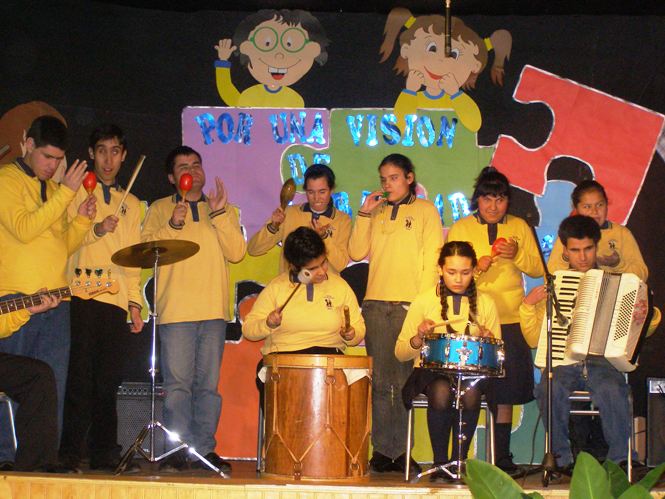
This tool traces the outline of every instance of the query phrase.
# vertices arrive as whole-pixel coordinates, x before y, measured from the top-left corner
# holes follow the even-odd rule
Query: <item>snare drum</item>
[[[266,474],[297,479],[356,479],[368,475],[368,454],[371,414],[371,379],[372,357],[342,355],[272,354],[264,357],[264,364],[267,368],[265,391],[265,433],[263,455]]]
[[[424,345],[421,351],[421,363],[422,367],[489,376],[503,376],[503,369],[504,353],[502,340],[489,337],[479,337],[444,333],[446,334],[431,334],[426,336]]]

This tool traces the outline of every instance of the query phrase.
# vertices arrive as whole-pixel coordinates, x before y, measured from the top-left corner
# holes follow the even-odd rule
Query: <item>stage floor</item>
[[[209,499],[231,498],[270,499],[431,499],[439,498],[452,499],[470,498],[471,494],[466,486],[451,484],[433,484],[425,476],[420,483],[405,483],[402,476],[397,473],[371,474],[368,478],[355,481],[300,481],[262,477],[256,473],[254,461],[234,461],[232,478],[226,480],[209,472],[199,470],[174,473],[161,473],[151,472],[147,463],[141,462],[142,472],[137,474],[117,476],[87,470],[82,474],[51,474],[7,473],[0,476],[0,499]],[[567,478],[546,488],[542,488],[540,475],[533,474],[518,482],[526,492],[537,491],[547,498],[567,498],[569,482]],[[665,483],[661,482],[652,492],[654,497],[665,498]]]

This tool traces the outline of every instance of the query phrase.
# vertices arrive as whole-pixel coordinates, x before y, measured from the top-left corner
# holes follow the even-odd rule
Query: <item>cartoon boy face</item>
[[[319,43],[309,40],[308,33],[299,25],[290,25],[273,19],[260,23],[250,34],[249,39],[240,44],[239,51],[250,59],[248,68],[252,76],[259,82],[273,89],[294,84],[310,70],[316,58],[322,52]]]
[[[401,56],[407,60],[409,71],[418,71],[422,73],[424,84],[429,90],[441,88],[439,83],[444,77],[453,81],[458,89],[466,82],[471,73],[479,72],[482,66],[481,62],[476,58],[480,49],[474,44],[465,42],[460,39],[451,39],[451,57],[445,57],[445,39],[443,34],[438,35],[430,31],[426,31],[421,28],[416,31],[414,38],[410,43],[401,46]]]

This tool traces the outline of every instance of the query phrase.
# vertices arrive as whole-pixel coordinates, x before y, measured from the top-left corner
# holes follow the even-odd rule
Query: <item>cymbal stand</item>
[[[465,460],[461,460],[463,443],[466,438],[463,432],[464,423],[463,420],[463,407],[461,399],[464,394],[470,389],[474,387],[480,380],[486,377],[482,375],[469,375],[459,371],[456,374],[456,384],[451,388],[455,393],[455,397],[453,406],[458,412],[457,460],[433,467],[417,475],[413,481],[416,482],[422,477],[432,474],[438,471],[442,471],[449,475],[453,479],[458,480],[462,480],[462,469],[465,465]],[[462,390],[462,381],[469,379],[474,380]]]
[[[155,407],[157,363],[156,343],[157,333],[157,304],[158,274],[160,251],[160,247],[156,247],[151,249],[154,253],[153,274],[153,306],[150,314],[152,320],[151,356],[149,373],[151,377],[151,403],[150,420],[140,431],[134,442],[122,457],[114,474],[118,475],[124,472],[136,453],[151,463],[158,462],[183,449],[188,449],[189,454],[195,456],[208,467],[223,478],[230,478],[223,471],[215,466],[203,456],[197,452],[195,448],[182,440],[177,433],[171,431],[155,418]],[[178,444],[176,447],[158,456],[155,455],[155,429],[163,431],[171,442]],[[142,445],[147,436],[149,439],[149,451],[145,450]]]

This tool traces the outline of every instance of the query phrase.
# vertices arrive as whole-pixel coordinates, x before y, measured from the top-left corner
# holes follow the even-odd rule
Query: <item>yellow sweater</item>
[[[450,109],[455,111],[463,125],[472,132],[477,132],[481,126],[482,120],[480,111],[474,100],[468,95],[460,90],[457,95],[452,97],[446,94],[442,90],[440,95],[436,96],[431,96],[426,91],[412,92],[407,90],[403,90],[398,97],[394,107],[394,112],[398,120],[398,124],[403,133],[405,124],[404,119],[406,115],[413,114],[417,114],[417,109]]]
[[[370,263],[367,289],[365,299],[370,300],[411,302],[417,294],[435,285],[438,281],[437,259],[443,242],[442,226],[438,212],[431,202],[411,196],[406,203],[399,205],[396,218],[391,220],[394,207],[385,203],[375,208],[370,216],[359,213],[356,219],[349,242],[349,255],[353,260],[358,261],[368,258]]]
[[[412,303],[407,314],[395,347],[395,356],[402,362],[413,359],[416,367],[420,365],[420,349],[412,349],[410,342],[411,338],[417,334],[418,327],[423,320],[429,319],[437,323],[443,322],[441,315],[442,308],[440,298],[437,292],[437,288],[433,288],[428,291],[418,295]],[[490,330],[496,339],[501,339],[500,322],[496,307],[492,299],[487,294],[477,293],[477,320],[479,324]],[[464,333],[469,317],[469,305],[467,297],[462,297],[459,314],[454,314],[453,307],[453,297],[448,296],[448,319],[455,321],[450,324],[452,329],[459,333]],[[447,326],[439,326],[432,332],[439,333],[447,333]],[[472,325],[469,329],[472,336],[478,336],[478,329]]]
[[[29,321],[31,314],[25,309],[23,309],[18,311],[0,315],[0,338],[5,338],[10,336],[26,323]]]
[[[271,312],[284,304],[296,285],[290,281],[288,272],[284,272],[271,281],[260,294],[243,323],[242,330],[244,338],[254,341],[266,338],[261,351],[264,355],[275,352],[287,352],[300,350],[316,346],[343,349],[348,345],[357,345],[365,337],[365,325],[355,295],[347,283],[338,275],[330,273],[326,281],[313,285],[312,301],[308,301],[306,285],[301,285],[282,313],[282,323],[278,328],[270,329],[265,322]],[[355,337],[350,341],[344,340],[339,333],[344,323],[343,308],[346,304],[349,308],[350,324],[355,330]]]
[[[304,108],[304,101],[298,93],[288,87],[281,87],[275,91],[270,91],[264,84],[259,84],[252,86],[240,93],[233,84],[231,80],[230,67],[230,62],[223,66],[216,66],[216,83],[219,95],[226,105],[232,107],[263,107],[286,108]]]
[[[613,267],[603,266],[599,266],[600,269],[610,272],[621,273],[632,273],[638,276],[641,280],[646,282],[648,275],[648,269],[643,259],[637,243],[630,230],[619,224],[613,223],[608,221],[608,227],[601,230],[601,239],[598,245],[597,256],[606,257],[613,254],[615,250],[618,254],[620,259],[618,265]],[[557,270],[569,269],[569,263],[563,259],[563,246],[559,238],[557,238],[548,260],[548,270],[553,273]]]
[[[134,195],[129,194],[124,204],[125,208],[120,211],[118,224],[114,232],[98,237],[94,234],[94,225],[88,232],[80,249],[70,257],[69,262],[70,273],[74,268],[111,270],[111,278],[117,280],[119,292],[115,294],[106,293],[96,296],[95,300],[117,306],[127,311],[130,301],[142,306],[143,302],[140,286],[140,269],[116,266],[111,260],[112,254],[121,249],[139,243],[141,239],[141,208],[139,200]],[[105,203],[101,184],[98,184],[93,193],[97,200],[97,212],[94,223],[100,223],[109,215],[114,215],[124,193],[124,189],[119,191],[114,188],[110,189],[111,197],[110,204]],[[74,215],[78,206],[86,197],[87,193],[82,187],[77,194],[74,203],[70,204],[68,209],[70,217]]]
[[[289,234],[299,227],[312,227],[312,213],[304,210],[304,205],[288,206],[285,211],[285,219],[276,232],[272,232],[266,223],[250,240],[247,247],[248,253],[253,256],[259,256],[265,254],[277,244],[284,241]],[[349,216],[333,207],[331,217],[322,216],[318,219],[320,225],[330,225],[330,232],[324,239],[328,260],[332,269],[339,273],[347,266],[349,258],[347,246],[351,232],[351,221]],[[283,272],[289,268],[282,252],[279,271]]]
[[[502,324],[519,323],[519,307],[524,294],[522,272],[534,278],[544,275],[537,247],[530,229],[523,219],[506,214],[505,223],[498,223],[497,238],[502,237],[507,239],[514,238],[518,244],[517,256],[513,260],[499,258],[493,263],[488,271],[480,274],[476,282],[478,291],[486,293],[493,299],[497,307]],[[447,241],[467,241],[472,244],[478,258],[487,255],[491,255],[491,247],[488,236],[488,226],[479,222],[475,215],[470,215],[454,223],[447,235]]]
[[[157,299],[160,324],[219,319],[229,320],[229,285],[228,262],[237,262],[243,258],[247,246],[240,227],[236,209],[228,204],[224,210],[211,213],[207,202],[198,202],[199,222],[193,222],[192,212],[188,205],[184,228],[179,229],[173,228],[169,223],[175,204],[175,195],[154,201],[146,215],[141,238],[143,242],[166,239],[188,240],[197,243],[200,247],[199,252],[189,258],[173,264],[160,267]]]
[[[28,175],[15,164],[0,166],[0,291],[0,295],[17,292],[31,294],[44,287],[51,289],[67,285],[66,267],[68,256],[77,249],[91,225],[91,221],[86,217],[78,215],[69,223],[67,215],[67,207],[74,200],[75,192],[63,185],[56,184],[53,180],[46,181],[47,202],[43,202],[41,196],[41,185],[38,179]]]

